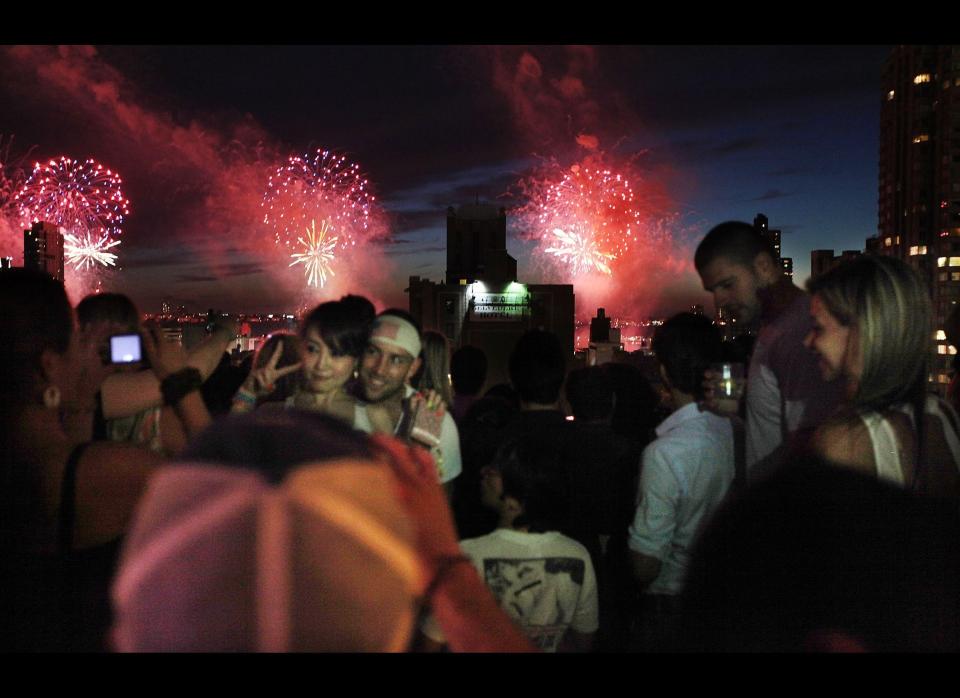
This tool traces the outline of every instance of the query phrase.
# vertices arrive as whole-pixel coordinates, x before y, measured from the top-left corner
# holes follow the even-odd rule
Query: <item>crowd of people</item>
[[[679,313],[659,327],[652,342],[656,376],[619,362],[571,370],[557,335],[531,328],[517,340],[508,362],[509,384],[487,385],[487,356],[474,346],[456,348],[401,309],[383,310],[356,294],[322,303],[302,318],[298,333],[273,333],[241,369],[226,354],[237,328],[224,318],[189,352],[142,325],[135,305],[122,294],[96,294],[71,307],[62,284],[36,271],[0,271],[2,512],[3,648],[30,651],[784,651],[960,651],[960,427],[955,407],[928,392],[926,355],[933,329],[929,296],[919,276],[899,259],[864,255],[810,281],[805,292],[781,274],[773,253],[750,224],[729,221],[709,231],[693,259],[705,290],[743,327],[756,330],[753,346],[722,341],[717,327],[701,316]],[[744,358],[745,394],[729,396],[718,391],[716,364]],[[110,338],[138,334],[144,354],[132,361],[113,360]]]

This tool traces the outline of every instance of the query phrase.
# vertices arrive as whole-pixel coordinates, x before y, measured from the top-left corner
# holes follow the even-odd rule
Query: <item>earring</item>
[[[56,409],[60,406],[61,396],[61,392],[57,386],[51,385],[46,388],[43,393],[43,401],[46,408],[51,409]]]

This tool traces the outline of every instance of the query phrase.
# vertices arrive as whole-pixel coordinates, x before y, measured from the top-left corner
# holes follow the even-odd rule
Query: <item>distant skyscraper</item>
[[[758,213],[753,222],[754,227],[764,239],[766,239],[775,253],[778,263],[781,256],[781,230],[777,229],[770,229],[768,218],[763,213]]]
[[[783,257],[780,261],[784,276],[785,276],[792,280],[793,276],[793,262],[792,258],[787,257]]]
[[[494,282],[508,282],[517,280],[517,262],[506,250],[506,214],[504,209],[478,203],[457,208],[449,207],[447,214],[447,284],[467,284],[479,280]]]
[[[841,263],[855,258],[863,254],[860,250],[844,250],[840,256],[834,256],[833,249],[825,250],[811,250],[811,278],[815,278],[832,269]]]
[[[24,231],[24,268],[34,269],[45,272],[58,281],[64,281],[64,239],[55,225],[44,222],[33,223],[31,228]]]
[[[934,308],[936,336],[942,336],[943,323],[952,306],[960,300],[960,46],[897,46],[885,65],[882,80],[878,208],[878,237],[867,242],[867,250],[908,260],[929,281]],[[934,340],[930,379],[942,389],[948,381],[949,352],[944,340]]]

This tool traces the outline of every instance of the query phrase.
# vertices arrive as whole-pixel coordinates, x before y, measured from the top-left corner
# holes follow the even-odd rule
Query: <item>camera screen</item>
[[[111,358],[111,363],[129,363],[141,361],[141,340],[139,335],[135,334],[129,334],[125,335],[115,335],[110,338]]]

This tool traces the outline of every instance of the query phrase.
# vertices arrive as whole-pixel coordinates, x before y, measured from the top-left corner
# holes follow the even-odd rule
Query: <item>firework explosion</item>
[[[293,156],[270,177],[261,204],[264,215],[263,222],[273,229],[276,244],[290,249],[301,243],[300,232],[313,220],[325,220],[338,231],[339,250],[346,250],[365,240],[370,233],[375,197],[370,193],[368,181],[363,177],[357,164],[347,162],[346,158],[319,148],[313,155]]]
[[[288,265],[304,264],[308,284],[317,287],[323,287],[326,282],[327,275],[334,276],[330,263],[335,258],[333,253],[338,241],[338,237],[334,236],[328,239],[326,235],[331,228],[326,220],[322,222],[319,234],[315,227],[315,221],[311,220],[310,225],[306,229],[306,240],[299,236],[297,242],[303,246],[304,252],[291,254],[291,257],[295,260]]]
[[[79,271],[89,270],[97,264],[105,266],[115,266],[117,255],[106,251],[120,244],[120,240],[111,240],[107,235],[103,235],[99,239],[82,241],[72,234],[65,232],[61,229],[64,239],[64,249],[65,261],[73,265]]]
[[[565,171],[554,165],[545,173],[525,179],[519,185],[526,202],[518,211],[527,238],[537,240],[539,250],[565,266],[574,277],[594,271],[609,275],[615,270],[617,261],[622,259],[638,243],[649,244],[651,235],[659,235],[638,203],[628,178],[610,168],[576,164]]]
[[[117,254],[105,251],[120,244],[121,225],[129,210],[129,201],[123,197],[120,177],[91,158],[82,162],[62,156],[59,160],[51,160],[45,165],[36,162],[32,173],[15,197],[18,203],[21,227],[28,228],[33,222],[46,221],[64,230],[66,257],[77,270],[84,270],[98,264],[113,266]]]
[[[547,247],[544,251],[554,255],[562,261],[572,265],[574,277],[593,268],[607,275],[612,274],[607,262],[615,258],[613,254],[600,252],[597,248],[595,243],[576,232],[568,233],[556,227],[552,232],[557,239],[555,247]]]

